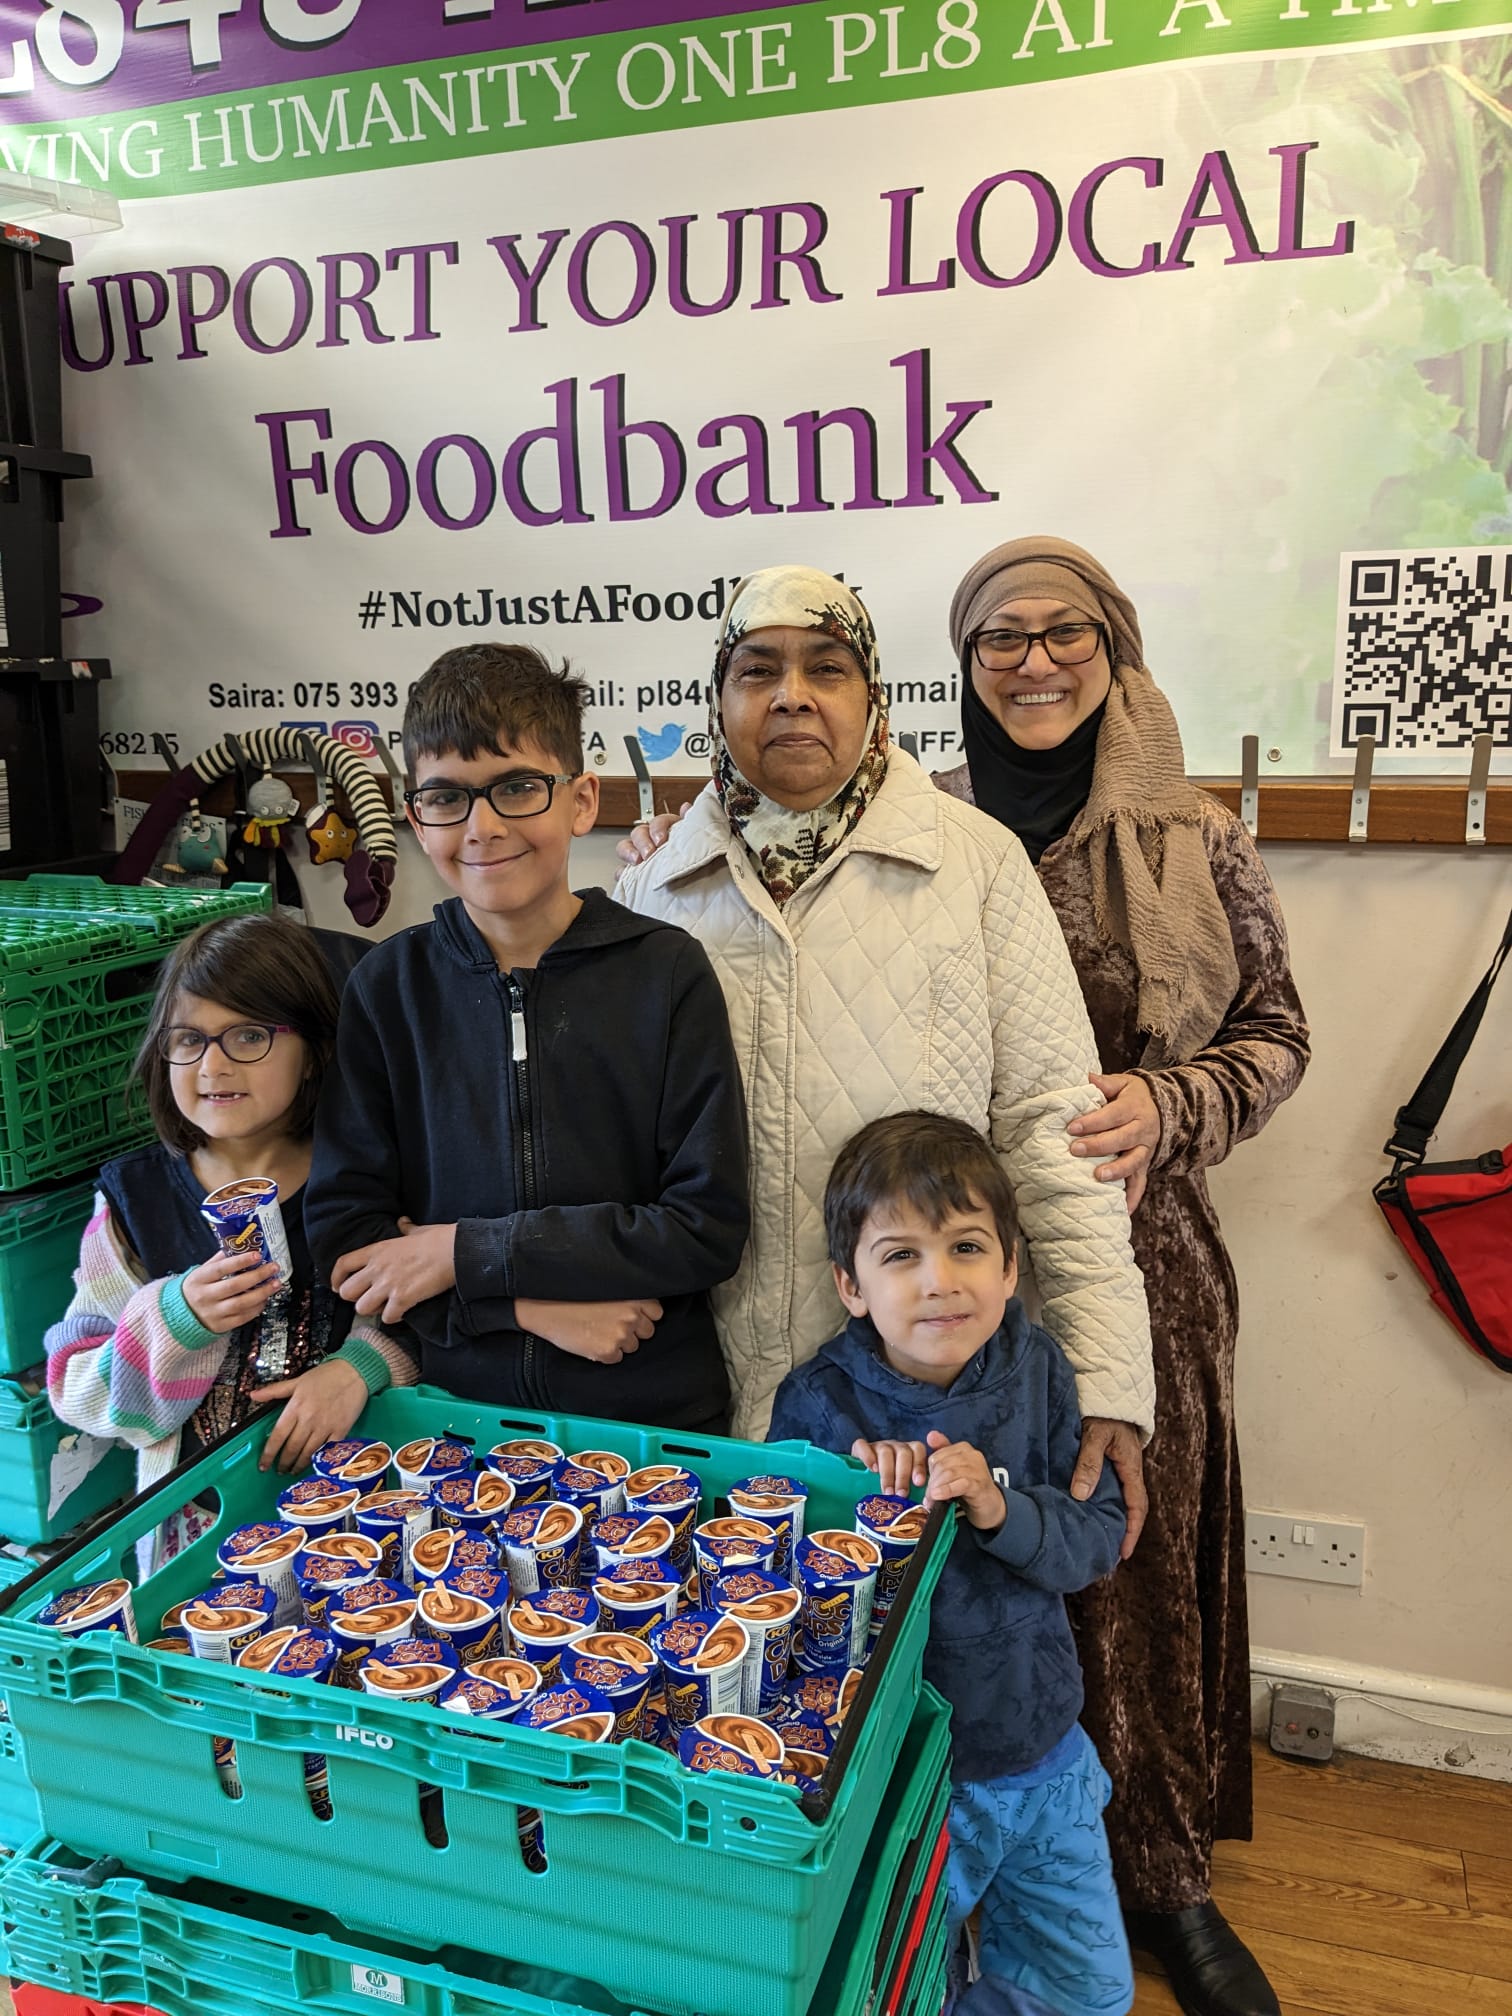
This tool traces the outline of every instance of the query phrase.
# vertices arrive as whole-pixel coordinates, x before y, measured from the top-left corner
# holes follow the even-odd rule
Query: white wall
[[[1512,1688],[1512,1379],[1475,1358],[1437,1314],[1369,1197],[1391,1122],[1486,963],[1512,900],[1512,857],[1505,851],[1363,846],[1266,848],[1290,929],[1298,983],[1313,1025],[1315,1061],[1296,1099],[1213,1180],[1244,1298],[1238,1397],[1249,1503],[1365,1521],[1366,1578],[1362,1593],[1271,1577],[1251,1579],[1252,1638],[1271,1651]],[[1512,976],[1493,1005],[1433,1153],[1459,1155],[1512,1141]],[[424,919],[441,891],[407,836],[388,928]],[[572,876],[578,886],[613,880],[613,834],[578,843]],[[338,872],[305,871],[315,922],[345,923]]]

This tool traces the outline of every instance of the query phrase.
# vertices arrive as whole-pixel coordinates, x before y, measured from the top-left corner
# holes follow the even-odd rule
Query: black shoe
[[[1258,1962],[1229,1925],[1214,1902],[1209,1902],[1173,1913],[1125,1911],[1124,1918],[1130,1944],[1155,1956],[1166,1970],[1175,1996],[1186,2016],[1282,2016],[1280,2005]]]

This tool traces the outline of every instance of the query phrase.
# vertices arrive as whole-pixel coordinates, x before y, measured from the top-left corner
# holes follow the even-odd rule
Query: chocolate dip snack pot
[[[183,1607],[180,1622],[191,1643],[195,1656],[228,1664],[273,1622],[276,1599],[272,1590],[254,1581],[228,1581],[214,1584]]]
[[[638,1511],[645,1515],[658,1513],[670,1519],[674,1530],[671,1558],[680,1571],[686,1574],[691,1564],[691,1534],[697,1519],[702,1489],[701,1482],[695,1474],[679,1466],[668,1464],[652,1464],[633,1472],[624,1481],[626,1511]]]
[[[312,1456],[312,1466],[317,1474],[340,1481],[358,1484],[365,1492],[383,1487],[392,1457],[390,1446],[380,1441],[353,1437],[325,1444]]]
[[[279,1282],[286,1284],[292,1279],[292,1264],[281,1213],[276,1182],[270,1178],[250,1178],[226,1184],[207,1194],[200,1208],[224,1255],[257,1252],[265,1263],[277,1264]]]
[[[785,1757],[784,1744],[771,1728],[755,1718],[736,1713],[707,1715],[679,1732],[678,1755],[687,1768],[696,1771],[728,1770],[745,1776],[776,1777]]]
[[[785,1474],[763,1473],[736,1481],[727,1493],[731,1514],[757,1518],[773,1526],[779,1537],[774,1564],[774,1572],[793,1580],[793,1549],[804,1534],[808,1488],[799,1480]]]
[[[651,1630],[648,1641],[663,1669],[666,1706],[670,1722],[679,1730],[710,1714],[739,1713],[742,1696],[743,1668],[749,1649],[749,1638],[743,1623],[714,1611],[693,1609]]]
[[[471,1473],[475,1453],[472,1444],[455,1437],[422,1437],[396,1449],[392,1460],[402,1489],[420,1491],[441,1478]]]
[[[541,1452],[555,1448],[555,1444],[516,1441],[496,1445],[484,1459],[487,1468],[508,1478],[514,1487],[514,1505],[519,1506],[542,1502],[550,1497],[557,1464],[563,1459],[559,1453],[552,1457]]]
[[[564,1588],[530,1596],[513,1603],[506,1615],[511,1649],[538,1666],[551,1685],[559,1678],[561,1655],[568,1645],[597,1628],[600,1622],[599,1605],[591,1592]]]
[[[350,1530],[352,1511],[362,1494],[361,1486],[353,1484],[343,1485],[318,1476],[303,1478],[280,1493],[276,1505],[279,1520],[286,1525],[300,1527],[311,1539],[323,1533]]]
[[[644,1641],[628,1633],[597,1631],[566,1647],[561,1658],[561,1679],[597,1689],[616,1708],[616,1726],[613,1741],[620,1742],[640,1737],[644,1703],[657,1665],[656,1656]]]
[[[408,1580],[410,1576],[410,1549],[416,1537],[430,1530],[433,1517],[431,1500],[419,1493],[387,1489],[370,1492],[359,1499],[352,1515],[358,1533],[378,1541],[382,1549],[380,1573],[390,1580]]]
[[[512,1657],[499,1657],[482,1660],[468,1660],[463,1667],[463,1677],[492,1688],[509,1703],[508,1717],[512,1717],[531,1701],[547,1684],[539,1667],[529,1660]],[[451,1697],[443,1697],[444,1704]],[[466,1712],[479,1712],[474,1708]]]
[[[654,1624],[668,1621],[676,1613],[681,1584],[668,1563],[660,1560],[637,1561],[628,1559],[595,1577],[590,1586],[602,1610],[605,1627],[645,1637]]]
[[[581,1507],[553,1502],[530,1504],[510,1511],[498,1524],[497,1535],[505,1560],[513,1593],[520,1598],[543,1588],[569,1588],[577,1582],[584,1514]]]
[[[439,1696],[439,1705],[442,1710],[480,1722],[498,1722],[512,1720],[524,1704],[503,1688],[485,1679],[471,1675],[467,1671]]]
[[[430,1501],[434,1505],[438,1522],[476,1536],[495,1537],[498,1523],[509,1511],[515,1497],[515,1487],[509,1478],[493,1470],[477,1473],[457,1474],[434,1482],[430,1487]]]
[[[599,1573],[623,1562],[669,1561],[675,1536],[672,1522],[663,1515],[642,1516],[638,1512],[608,1514],[596,1521],[590,1538],[585,1544],[585,1555],[592,1553]]]
[[[774,1711],[787,1678],[794,1633],[803,1598],[802,1593],[775,1573],[758,1569],[737,1569],[714,1579],[709,1608],[742,1621],[751,1640],[743,1679],[741,1713],[764,1716]]]
[[[230,1578],[255,1580],[274,1593],[275,1605],[272,1621],[276,1626],[297,1620],[301,1613],[295,1561],[307,1545],[307,1535],[303,1527],[267,1522],[237,1527],[218,1545],[217,1564]]]
[[[404,1584],[385,1578],[373,1578],[333,1595],[327,1610],[327,1628],[339,1647],[333,1678],[336,1684],[360,1691],[359,1670],[368,1653],[398,1642],[411,1635],[417,1599]]]
[[[46,1604],[34,1620],[38,1625],[53,1629],[68,1637],[80,1637],[94,1632],[123,1634],[132,1644],[139,1642],[132,1601],[131,1584],[123,1579],[113,1579],[98,1584],[84,1585],[67,1590]]]
[[[501,1647],[501,1612],[509,1599],[509,1582],[501,1570],[482,1568],[455,1568],[438,1580],[419,1585],[416,1624],[418,1634],[437,1637],[452,1645],[463,1660],[493,1656]]]
[[[235,1663],[239,1668],[265,1673],[271,1676],[326,1681],[329,1677],[338,1652],[335,1642],[326,1632],[290,1625],[265,1631],[238,1654]]]
[[[873,1640],[878,1637],[905,1578],[910,1561],[927,1523],[929,1509],[904,1497],[876,1493],[859,1501],[855,1514],[855,1530],[875,1542],[882,1559],[874,1591],[870,1634]]]
[[[560,1683],[546,1689],[523,1708],[515,1718],[515,1724],[593,1743],[612,1742],[616,1719],[612,1705],[594,1689],[570,1683]]]
[[[797,1580],[804,1596],[799,1641],[795,1650],[795,1663],[808,1672],[858,1665],[867,1651],[873,1596],[882,1555],[875,1542],[850,1530],[826,1529],[810,1534],[796,1547]]]
[[[426,1582],[440,1580],[453,1568],[483,1567],[502,1572],[502,1555],[495,1541],[488,1537],[470,1534],[452,1526],[436,1526],[412,1542],[410,1552],[411,1577],[417,1590]]]
[[[585,1542],[592,1533],[599,1518],[622,1510],[624,1501],[622,1481],[607,1477],[597,1469],[580,1466],[565,1459],[557,1468],[553,1484],[553,1497],[556,1501],[579,1506],[585,1513]]]
[[[602,1507],[605,1513],[616,1513],[624,1510],[623,1484],[633,1468],[626,1458],[613,1451],[591,1449],[569,1454],[565,1462],[582,1469],[597,1471],[612,1484],[619,1487],[618,1500]]]
[[[434,1700],[457,1679],[460,1664],[453,1649],[437,1640],[423,1637],[409,1637],[371,1650],[358,1667],[362,1691],[389,1699]]]
[[[700,1607],[711,1607],[711,1588],[717,1577],[729,1570],[743,1567],[772,1568],[777,1544],[776,1533],[760,1521],[731,1515],[708,1520],[694,1529],[692,1540]]]

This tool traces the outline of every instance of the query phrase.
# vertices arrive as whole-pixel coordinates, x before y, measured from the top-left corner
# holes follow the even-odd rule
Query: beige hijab
[[[1008,599],[1050,595],[1103,621],[1112,639],[1113,677],[1097,745],[1090,795],[1066,838],[1088,852],[1095,917],[1099,929],[1132,953],[1138,972],[1137,1021],[1150,1038],[1140,1063],[1155,1066],[1188,1060],[1212,1040],[1231,1007],[1240,979],[1228,918],[1215,887],[1203,837],[1201,797],[1187,778],[1179,731],[1171,707],[1144,665],[1142,639],[1134,606],[1098,561],[1071,542],[1043,535],[1008,542],[984,556],[959,583],[950,612],[951,641],[959,660],[967,639]]]

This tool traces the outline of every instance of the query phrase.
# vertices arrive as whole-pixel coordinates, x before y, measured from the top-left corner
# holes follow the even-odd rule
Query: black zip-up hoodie
[[[323,1089],[304,1214],[313,1253],[323,1272],[356,1248],[397,1235],[400,1215],[420,1224],[456,1223],[456,1288],[409,1311],[422,1380],[484,1402],[676,1427],[716,1427],[728,1411],[728,1386],[707,1292],[737,1271],[748,1232],[747,1140],[742,1089],[721,989],[701,945],[679,928],[632,913],[598,890],[587,890],[578,916],[533,970],[503,973],[458,899],[437,906],[433,921],[378,944],[354,971],[344,991],[335,1059]],[[522,1332],[515,1319],[515,1297],[557,1302],[658,1298],[665,1311],[652,1336],[616,1365],[601,1365]]]

